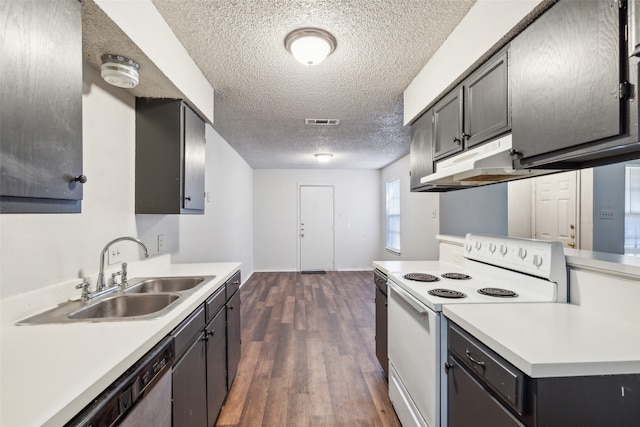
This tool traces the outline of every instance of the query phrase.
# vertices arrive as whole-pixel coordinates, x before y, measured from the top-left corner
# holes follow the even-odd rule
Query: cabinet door
[[[460,87],[450,93],[434,106],[433,111],[433,134],[434,142],[433,147],[435,160],[451,154],[461,151],[463,148],[462,140],[463,118],[463,91]]]
[[[622,129],[621,123],[622,103],[619,96],[620,70],[620,32],[618,3],[614,1],[559,1],[511,42],[510,72],[512,96],[512,115],[513,147],[525,158],[544,154],[619,135]]]
[[[65,0],[52,2],[4,1],[0,3],[1,45],[0,67],[2,74],[0,85],[0,194],[2,198],[2,212],[79,212],[83,195],[82,183],[73,180],[83,174],[82,151],[82,53],[81,4],[76,0]]]
[[[230,389],[236,374],[241,354],[241,334],[240,327],[241,321],[240,316],[241,306],[240,293],[238,290],[227,303],[226,307],[227,311],[227,388]]]
[[[497,426],[504,427],[523,427],[525,426],[504,407],[460,364],[449,355],[448,362],[450,367],[447,372],[448,416],[448,426],[455,427]]]
[[[509,55],[505,51],[496,58],[491,60],[467,79],[464,84],[464,132],[465,144],[467,148],[479,144],[508,131],[511,126],[511,118],[507,60]]]
[[[174,367],[172,372],[173,426],[180,426],[203,427],[207,425],[206,370],[205,342],[201,334],[191,347]]]
[[[216,315],[206,328],[207,338],[207,374],[208,426],[214,426],[222,406],[227,393],[227,373],[226,350],[225,310],[221,309]]]
[[[204,123],[201,118],[187,106],[183,104],[184,124],[184,144],[183,209],[204,210],[205,138],[205,128]]]
[[[387,345],[388,347],[387,338],[387,297],[376,285],[376,298],[375,296],[376,309],[375,313],[376,317],[376,333],[375,337],[376,345],[376,355],[378,360],[383,368],[384,372],[388,377],[388,364]]]
[[[423,177],[433,173],[433,150],[432,146],[433,142],[432,133],[433,125],[432,121],[433,113],[430,109],[414,123],[411,127],[410,162],[410,187],[412,191],[417,190],[422,186],[419,180]]]

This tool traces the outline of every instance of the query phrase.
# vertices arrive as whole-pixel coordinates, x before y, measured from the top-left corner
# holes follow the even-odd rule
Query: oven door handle
[[[422,303],[413,296],[389,279],[387,282],[388,287],[397,294],[406,302],[416,311],[422,316],[429,315],[429,309],[425,307]]]

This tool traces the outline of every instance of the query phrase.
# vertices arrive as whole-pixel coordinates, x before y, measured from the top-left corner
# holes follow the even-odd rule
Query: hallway
[[[306,426],[345,427],[400,426],[387,395],[387,385],[375,355],[374,289],[372,272],[329,272],[325,274],[303,275],[295,272],[277,273],[255,273],[241,289],[242,309],[242,358],[234,384],[217,422],[218,427],[243,426],[247,427],[260,426],[286,427]]]

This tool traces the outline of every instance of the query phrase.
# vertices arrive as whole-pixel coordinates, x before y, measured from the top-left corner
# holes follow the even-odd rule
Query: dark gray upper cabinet
[[[422,186],[420,180],[422,177],[433,173],[432,129],[433,112],[430,110],[424,114],[415,122],[411,126],[410,161],[410,187],[411,191],[418,191]]]
[[[135,197],[137,214],[167,214],[204,213],[205,135],[204,121],[183,102],[179,100],[138,98],[136,102],[136,193]]]
[[[482,143],[507,132],[511,129],[511,106],[508,73],[508,51],[504,49],[498,53],[462,82],[461,86],[455,89],[448,94],[433,107],[433,158],[437,160]]]
[[[636,102],[630,104],[621,90],[621,83],[630,77],[637,81],[637,70],[627,77],[626,44],[624,39],[626,12],[617,1],[560,1],[543,14],[511,42],[511,66],[513,147],[518,153],[520,167],[528,167],[562,165],[571,168],[583,166],[580,162],[593,160],[598,157],[608,158],[626,143],[619,140],[632,133],[637,134],[637,116],[629,108],[637,109]],[[636,144],[637,137],[629,141]]]
[[[435,160],[460,151],[463,149],[462,133],[463,129],[463,90],[461,86],[448,94],[433,107],[433,156]]]
[[[0,63],[1,74],[0,91],[0,212],[13,213],[80,212],[83,194],[82,129],[82,53],[81,4],[76,0],[54,1],[0,1],[1,48]]]
[[[507,132],[511,129],[511,105],[508,75],[508,51],[504,51],[486,63],[463,82],[464,92],[464,130],[463,137],[466,148],[474,146]]]

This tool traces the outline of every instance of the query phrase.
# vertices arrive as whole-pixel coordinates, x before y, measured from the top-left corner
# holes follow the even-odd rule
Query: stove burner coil
[[[464,298],[467,296],[463,293],[458,291],[447,289],[437,288],[428,291],[429,295],[441,297],[446,298]]]
[[[441,280],[437,277],[433,275],[424,273],[408,273],[403,276],[403,277],[407,279],[416,281],[425,282],[433,282]]]
[[[472,278],[468,275],[463,273],[445,273],[441,275],[444,278],[458,280],[467,280]]]
[[[496,297],[514,297],[519,296],[514,292],[510,290],[498,288],[482,288],[477,291],[478,293],[489,296]]]

